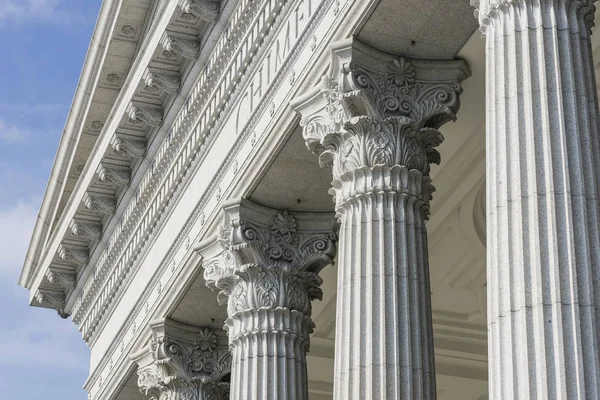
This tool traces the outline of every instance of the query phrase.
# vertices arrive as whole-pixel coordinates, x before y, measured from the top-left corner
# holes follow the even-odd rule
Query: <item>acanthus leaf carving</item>
[[[198,18],[208,22],[212,22],[217,20],[220,10],[220,0],[180,0],[180,6],[184,12],[192,14]]]
[[[99,240],[101,236],[102,232],[102,225],[98,223],[86,221],[73,220],[70,225],[70,229],[72,234],[76,237],[80,237],[86,240],[90,241]]]
[[[229,383],[222,380],[231,372],[231,355],[227,345],[220,344],[215,331],[209,328],[196,328],[166,320],[164,324],[153,326],[153,338],[148,346],[140,352],[131,357],[138,363],[138,385],[142,393],[153,399],[178,399],[199,400],[203,399],[226,400],[229,393]],[[192,331],[196,331],[195,337],[190,336]]]
[[[68,247],[61,244],[58,248],[57,253],[58,257],[64,261],[75,264],[77,266],[82,266],[87,265],[89,258],[89,252],[87,248],[82,248]]]
[[[190,60],[194,59],[198,56],[200,48],[200,41],[193,39],[187,39],[175,36],[166,33],[161,40],[161,43],[165,51],[177,54],[186,59]]]
[[[76,278],[76,274],[73,272],[61,270],[50,267],[46,273],[46,279],[52,284],[56,284],[62,286],[64,289],[69,290],[75,286]]]
[[[116,168],[101,164],[97,170],[97,174],[100,181],[110,183],[120,188],[128,185],[130,181],[131,177],[131,171],[127,168]]]
[[[146,152],[147,144],[146,139],[131,139],[123,137],[124,136],[115,135],[111,141],[111,145],[113,150],[115,154],[120,155],[126,155],[136,159],[142,158]]]
[[[128,111],[129,118],[134,121],[140,121],[147,125],[155,127],[160,125],[163,120],[163,110],[159,108],[155,108],[143,107],[131,105]]]
[[[426,203],[423,209],[427,214],[430,193],[434,192],[429,176],[431,163],[439,164],[441,160],[440,154],[435,148],[442,143],[443,137],[439,130],[442,125],[455,119],[459,108],[460,82],[470,74],[463,61],[434,61],[410,60],[403,57],[394,57],[377,51],[354,39],[334,47],[331,71],[332,75],[323,76],[319,85],[311,91],[292,102],[293,107],[302,115],[303,135],[308,148],[319,156],[320,165],[332,167],[334,181],[332,193],[336,196],[337,208],[350,196],[370,190],[379,185],[374,182],[369,183],[364,187],[341,191],[342,187],[350,185],[346,174],[366,175],[370,179],[380,174],[367,172],[376,168],[388,170],[381,177],[389,176],[391,169],[398,167],[421,173],[423,184],[429,186],[412,192],[424,196],[422,200]]]
[[[311,301],[322,297],[320,286],[322,281],[318,274],[325,266],[332,263],[336,250],[335,243],[338,238],[332,229],[333,219],[329,225],[329,230],[304,230],[298,229],[295,217],[286,211],[280,212],[268,209],[272,215],[270,225],[264,219],[259,222],[238,216],[222,229],[218,242],[221,250],[218,256],[208,259],[203,263],[204,275],[207,285],[218,291],[218,299],[221,304],[228,303],[228,312],[230,316],[243,311],[265,308],[285,308],[298,311],[307,316],[311,316]],[[258,206],[244,200],[239,207],[253,208]]]
[[[156,72],[148,72],[145,77],[144,81],[146,85],[151,87],[155,87],[161,90],[166,93],[170,94],[174,94],[178,92],[181,84],[181,77],[172,73],[168,74]]]
[[[97,195],[86,192],[83,198],[83,203],[86,209],[92,211],[99,213],[103,215],[111,215],[115,212],[116,206],[116,198],[112,197]]]
[[[48,290],[42,289],[38,289],[34,296],[36,300],[40,305],[44,306],[48,306],[56,310],[61,318],[65,319],[69,317],[69,314],[64,311],[65,304],[66,298],[64,292],[59,292]]]

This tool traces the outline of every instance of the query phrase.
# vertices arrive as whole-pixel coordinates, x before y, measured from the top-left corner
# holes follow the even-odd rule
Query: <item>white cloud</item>
[[[0,26],[5,25],[9,23],[18,24],[29,22],[33,20],[63,24],[71,22],[70,19],[75,16],[62,7],[63,0],[0,0]]]
[[[51,310],[30,308],[17,320],[12,321],[0,330],[0,366],[9,367],[30,367],[34,363],[37,368],[46,367],[74,370],[86,368],[88,364],[88,351],[77,330],[73,323],[62,319]],[[26,307],[26,300],[21,299],[25,302],[21,305]]]
[[[21,141],[30,135],[28,131],[17,126],[12,124],[6,123],[4,120],[0,118],[0,142],[3,142],[9,144]]]
[[[0,370],[30,368],[34,365],[39,370],[46,368],[65,370],[86,370],[89,363],[89,353],[76,328],[72,322],[63,320],[52,310],[36,308],[28,306],[29,291],[18,287],[17,282],[39,208],[39,199],[35,198],[29,201],[20,201],[8,207],[0,208],[0,242],[3,255],[0,259],[0,302],[5,306],[0,312]]]
[[[33,229],[38,214],[39,204],[39,200],[34,199],[29,202],[20,202],[8,208],[0,209],[0,240],[3,255],[0,258],[0,278],[8,278],[9,281],[16,283],[22,267]]]

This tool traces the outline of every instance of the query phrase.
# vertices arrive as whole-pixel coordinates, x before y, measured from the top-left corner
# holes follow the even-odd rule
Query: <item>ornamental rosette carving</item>
[[[165,324],[165,333],[154,333],[153,338],[148,347],[132,357],[138,364],[138,385],[142,393],[154,400],[203,400],[207,399],[222,400],[229,399],[229,383],[223,381],[231,372],[231,355],[228,349],[227,345],[219,344],[215,332],[207,327],[199,329],[194,339],[169,334],[169,325]],[[183,336],[189,336],[189,332],[185,332]]]
[[[377,167],[393,168],[398,167],[419,171],[425,183],[429,180],[430,165],[441,161],[439,152],[435,149],[444,139],[438,128],[450,121],[454,121],[460,105],[461,81],[469,75],[468,69],[463,61],[434,61],[412,60],[381,53],[354,39],[332,45],[331,75],[323,76],[319,85],[292,102],[292,106],[302,115],[301,124],[307,147],[319,156],[321,167],[332,167],[335,194],[345,175],[366,169]],[[336,203],[346,200],[337,194]],[[431,192],[433,188],[425,190]]]
[[[322,229],[300,230],[293,214],[286,211],[280,212],[266,208],[244,201],[242,207],[259,208],[270,213],[270,224],[263,218],[258,222],[243,217],[233,219],[220,233],[218,243],[221,249],[219,254],[203,262],[204,276],[208,286],[218,291],[219,304],[227,304],[229,316],[249,310],[285,308],[294,311],[298,311],[307,316],[311,316],[311,301],[322,298],[321,279],[318,274],[326,265],[331,264],[336,253],[336,234],[332,231],[333,217],[330,221],[328,230]]]

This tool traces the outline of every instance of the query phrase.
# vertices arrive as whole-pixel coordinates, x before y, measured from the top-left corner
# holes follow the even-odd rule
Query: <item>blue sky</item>
[[[88,395],[81,389],[89,370],[88,348],[82,340],[76,326],[69,320],[63,320],[53,311],[28,306],[28,292],[17,284],[24,257],[69,108],[71,103],[100,6],[102,0],[0,0],[0,47],[3,59],[0,65],[0,244],[1,248],[0,269],[0,397],[7,399],[86,399]]]

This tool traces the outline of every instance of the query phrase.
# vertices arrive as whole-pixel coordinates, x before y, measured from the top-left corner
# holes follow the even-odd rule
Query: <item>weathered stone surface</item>
[[[231,397],[258,400],[308,399],[308,387],[306,365],[306,355],[314,325],[311,319],[311,301],[322,297],[320,286],[322,281],[318,274],[321,269],[334,260],[336,234],[332,231],[333,215],[303,213],[291,214],[260,206],[244,199],[224,206],[225,224],[217,241],[200,244],[197,250],[206,258],[203,262],[204,274],[208,286],[218,290],[219,301],[228,306],[228,318],[225,322],[233,357]]]
[[[486,1],[472,1],[479,9],[479,18],[486,37],[487,77],[487,214],[489,373],[490,399],[596,399],[600,398],[599,326],[600,289],[598,271],[600,263],[600,220],[598,204],[600,184],[599,115],[589,30],[593,22],[594,10],[593,1],[546,0],[530,1]]]
[[[337,215],[341,223],[338,260],[339,264],[337,316],[336,347],[334,398],[339,400],[355,398],[376,399],[434,399],[436,393],[426,229],[431,194],[430,163],[440,163],[440,155],[435,148],[444,140],[438,128],[454,118],[459,106],[460,83],[469,73],[465,63],[458,61],[443,62],[413,61],[381,53],[355,40],[334,45],[330,70],[334,73],[323,77],[320,85],[293,103],[302,116],[303,134],[309,149],[319,155],[320,165],[332,167],[333,179],[331,193],[335,198]]]
[[[198,400],[229,400],[229,382],[225,382],[231,370],[231,355],[226,346],[221,341],[218,332],[211,329],[192,326],[165,319],[167,320],[151,322],[152,338],[147,347],[132,355],[132,359],[138,364],[138,384],[140,391],[152,400],[175,399]]]

